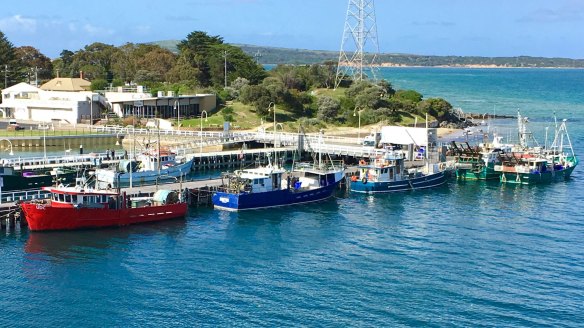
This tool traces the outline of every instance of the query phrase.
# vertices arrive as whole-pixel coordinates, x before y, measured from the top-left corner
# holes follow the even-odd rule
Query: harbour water
[[[391,195],[366,196],[340,192],[334,199],[316,204],[265,211],[234,213],[192,208],[187,219],[115,229],[31,234],[25,230],[7,231],[0,236],[0,307],[0,326],[21,327],[70,326],[372,326],[536,326],[577,327],[584,323],[584,237],[582,168],[578,167],[569,181],[539,186],[521,186],[452,181],[439,189]],[[470,112],[493,112],[515,115],[517,108],[532,119],[534,129],[542,132],[555,109],[559,118],[569,118],[568,126],[577,154],[584,154],[584,70],[497,70],[408,68],[383,70],[396,87],[417,89],[427,96],[441,96]]]

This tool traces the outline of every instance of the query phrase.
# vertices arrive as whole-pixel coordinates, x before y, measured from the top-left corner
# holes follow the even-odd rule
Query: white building
[[[100,93],[88,91],[89,81],[77,78],[72,79],[62,78],[57,78],[46,83],[40,88],[24,83],[20,83],[6,89],[2,90],[2,103],[0,103],[0,111],[4,118],[13,118],[23,121],[39,121],[43,122],[60,121],[75,125],[92,117],[96,119],[101,118],[104,111],[113,112],[120,117],[133,116],[140,118],[185,119],[200,116],[203,110],[208,112],[216,108],[216,98],[214,94],[186,95],[175,96],[172,92],[165,93],[159,92],[157,97],[153,97],[141,87],[120,87]]]
[[[41,89],[25,83],[20,83],[2,90],[2,102],[0,105],[0,111],[5,118],[9,117],[19,120],[28,120],[45,122],[60,121],[75,125],[84,117],[89,118],[95,108],[94,118],[99,116],[99,108],[91,102],[92,96],[95,100],[97,95],[90,91],[49,91]]]

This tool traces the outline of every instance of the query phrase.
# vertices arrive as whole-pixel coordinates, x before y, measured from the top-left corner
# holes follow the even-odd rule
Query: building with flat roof
[[[133,116],[137,118],[151,118],[170,119],[199,117],[203,111],[210,111],[216,109],[216,96],[213,94],[175,95],[171,92],[164,93],[160,91],[155,98],[141,86],[111,88],[110,90],[95,92],[85,90],[88,86],[88,81],[81,79],[68,79],[58,78],[45,83],[39,88],[26,83],[21,83],[2,90],[2,103],[0,103],[0,111],[5,118],[13,118],[26,121],[39,121],[43,122],[60,121],[75,125],[83,121],[95,120],[104,117],[106,113],[114,113],[119,117]]]
[[[14,118],[18,120],[47,122],[60,121],[75,125],[83,118],[89,119],[90,116],[99,117],[100,108],[97,104],[99,101],[99,95],[90,91],[47,91],[33,86],[26,83],[20,83],[2,90],[2,102],[0,105],[0,111],[4,117]]]
[[[121,117],[133,116],[137,118],[157,118],[166,119],[199,117],[203,111],[208,112],[216,108],[216,96],[212,94],[176,95],[171,91],[165,92],[159,91],[156,97],[153,96],[142,87],[139,86],[135,87],[118,87],[111,90],[105,91],[104,96],[111,105],[111,111]]]

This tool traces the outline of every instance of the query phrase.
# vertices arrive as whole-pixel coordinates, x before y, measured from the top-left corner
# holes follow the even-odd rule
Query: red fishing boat
[[[188,209],[186,202],[180,201],[180,196],[177,192],[168,190],[159,190],[149,197],[130,197],[124,193],[120,193],[115,191],[91,189],[77,186],[73,187],[44,187],[43,189],[50,193],[50,198],[42,200],[33,200],[20,203],[30,230],[34,231],[55,230],[66,230],[120,226],[185,217]]]

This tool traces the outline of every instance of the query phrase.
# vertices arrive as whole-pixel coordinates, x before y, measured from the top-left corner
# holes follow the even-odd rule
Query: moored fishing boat
[[[77,170],[74,168],[69,168],[65,167],[29,170],[16,170],[14,166],[10,165],[0,165],[0,178],[2,181],[2,185],[1,189],[3,192],[10,191],[23,190],[38,189],[56,184],[66,184],[74,183],[77,176]]]
[[[34,231],[57,230],[68,230],[120,226],[185,217],[187,210],[187,203],[180,200],[180,195],[174,191],[164,190],[159,190],[151,197],[130,197],[124,193],[114,191],[100,190],[79,186],[67,187],[44,187],[43,190],[50,192],[50,198],[42,200],[33,200],[24,202],[20,204],[30,230]]]
[[[495,165],[500,164],[500,154],[510,150],[509,145],[504,145],[500,143],[500,137],[495,136],[493,142],[488,144],[481,144],[477,147],[472,147],[467,143],[457,145],[456,142],[452,142],[451,150],[454,155],[454,172],[458,180],[496,180],[500,178],[500,173],[495,171]]]
[[[234,211],[278,207],[313,202],[323,200],[332,196],[334,191],[339,187],[339,183],[344,179],[344,165],[342,161],[328,161],[320,163],[300,163],[293,165],[292,170],[288,171],[278,165],[239,170],[223,176],[224,182],[212,196],[213,206],[218,209]]]
[[[530,184],[547,183],[568,179],[579,162],[577,157],[574,152],[569,135],[567,131],[566,119],[556,129],[554,140],[549,149],[544,149],[539,147],[530,149],[521,153],[513,153],[502,156],[502,163],[494,168],[496,172],[500,173],[500,181],[503,183],[532,185]],[[566,152],[563,148],[567,148]]]
[[[443,164],[427,164],[422,167],[405,169],[405,156],[401,153],[392,151],[388,151],[383,155],[369,162],[361,160],[357,168],[359,173],[351,178],[350,191],[361,193],[387,193],[429,188],[440,186],[446,182],[445,168]]]
[[[126,187],[133,185],[149,185],[157,183],[162,177],[169,178],[178,178],[186,175],[191,171],[193,159],[187,160],[177,158],[176,153],[165,150],[159,151],[151,150],[137,156],[137,162],[125,160],[120,162],[117,169],[97,169],[95,174],[97,182],[99,188],[108,189]]]

